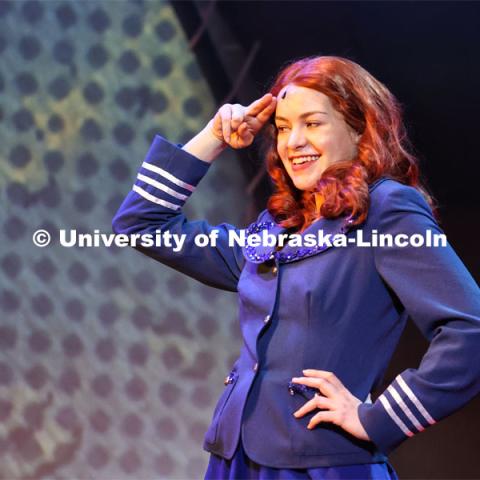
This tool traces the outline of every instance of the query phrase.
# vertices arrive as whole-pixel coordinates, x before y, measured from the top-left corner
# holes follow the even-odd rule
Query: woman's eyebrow
[[[318,114],[323,114],[328,115],[327,112],[319,111],[312,111],[310,112],[306,112],[300,115],[299,117],[302,118],[306,117],[310,115],[320,113]],[[287,121],[289,120],[285,118],[280,116],[276,116],[275,119],[276,120],[280,120]]]

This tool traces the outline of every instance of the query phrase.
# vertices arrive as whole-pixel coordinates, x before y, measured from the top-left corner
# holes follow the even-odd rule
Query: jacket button
[[[265,324],[269,322],[271,317],[270,315],[266,315],[263,321]]]
[[[256,372],[257,372],[258,368],[258,363],[255,363],[253,367],[253,371]]]
[[[272,274],[275,275],[278,273],[278,269],[276,266],[272,268]]]

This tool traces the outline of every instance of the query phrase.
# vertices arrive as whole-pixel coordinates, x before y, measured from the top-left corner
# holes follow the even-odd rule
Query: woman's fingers
[[[268,120],[275,110],[276,106],[276,99],[274,96],[273,98],[269,104],[262,110],[258,113],[257,118],[260,122],[262,125]]]
[[[326,380],[333,385],[339,389],[344,388],[343,384],[333,372],[313,369],[306,369],[302,371],[306,377],[321,378]]]
[[[249,106],[246,109],[246,120],[255,134],[258,133],[265,123],[268,120],[275,110],[276,106],[276,98],[270,94],[266,94],[265,96],[255,101]]]
[[[247,124],[244,122],[242,122],[236,133],[239,139],[248,144],[252,142],[253,140],[253,135]]]
[[[247,130],[247,124],[244,122],[242,122],[238,128],[237,132],[241,138],[246,132]]]
[[[262,97],[254,101],[248,106],[246,108],[246,113],[247,115],[255,117],[266,108],[269,106],[274,98],[269,92]]]
[[[217,112],[213,120],[211,128],[214,136],[223,141],[234,148],[243,148],[251,144],[256,135],[273,112],[276,105],[276,99],[270,94],[266,94],[261,98],[253,102],[248,107],[238,104],[224,104]]]
[[[301,384],[319,389],[327,398],[317,395],[306,403],[294,413],[294,417],[299,418],[310,412],[318,408],[320,411],[314,414],[310,419],[307,428],[312,429],[321,422],[325,422],[332,423],[339,426],[349,433],[362,440],[370,440],[369,436],[362,424],[359,418],[358,411],[358,407],[362,402],[350,392],[332,372],[310,369],[303,370],[304,377],[293,378],[292,382]]]
[[[291,382],[305,385],[313,388],[317,388],[322,394],[329,398],[334,396],[337,392],[337,387],[333,385],[328,381],[323,378],[299,377],[294,377]]]
[[[239,104],[236,104],[232,105],[232,114],[231,127],[233,131],[236,131],[244,120],[245,114],[245,107]]]
[[[312,399],[308,401],[299,409],[293,414],[296,418],[300,418],[306,414],[316,409],[331,409],[335,406],[332,401],[326,397],[316,394]]]
[[[232,113],[232,109],[230,104],[224,104],[219,110],[221,118],[222,126],[222,131],[225,142],[230,142],[231,129]]]
[[[245,146],[249,145],[253,142],[254,136],[248,128],[245,123],[242,123],[238,130],[232,136],[232,141],[231,146],[234,148],[242,148]]]
[[[244,120],[245,116],[245,107],[239,104],[224,104],[219,110],[219,112],[221,119],[223,137],[225,142],[229,143],[231,139],[232,134],[236,132]]]
[[[312,429],[317,425],[322,422],[325,422],[336,423],[336,419],[335,414],[333,411],[322,411],[320,412],[319,412],[311,418],[307,426],[308,429]]]

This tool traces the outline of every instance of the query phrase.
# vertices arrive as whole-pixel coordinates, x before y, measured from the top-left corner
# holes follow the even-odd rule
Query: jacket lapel
[[[276,223],[271,215],[267,212],[262,222],[254,223],[249,226],[246,231],[246,237],[250,237],[250,235],[257,234],[261,235],[265,232],[276,237],[276,244],[278,244],[278,238],[281,233],[285,233],[287,229]],[[242,247],[242,251],[245,258],[252,263],[263,263],[269,260],[275,259],[276,245],[270,246],[263,243],[255,247],[246,245]]]
[[[322,218],[312,223],[305,231],[300,234],[295,234],[299,236],[299,242],[300,246],[294,246],[287,244],[281,251],[277,252],[277,257],[280,263],[289,263],[313,256],[324,252],[330,248],[334,247],[333,240],[335,235],[341,233],[346,233],[348,228],[345,215],[334,219]],[[305,246],[305,235],[314,236],[315,242],[314,246]]]

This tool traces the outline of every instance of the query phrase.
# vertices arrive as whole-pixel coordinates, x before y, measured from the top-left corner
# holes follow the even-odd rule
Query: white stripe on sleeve
[[[424,428],[421,424],[417,419],[413,413],[408,407],[394,387],[391,384],[387,389],[405,414],[413,424],[420,432],[424,430]]]
[[[187,197],[189,196],[179,193],[163,184],[151,178],[140,173],[138,173],[137,178],[142,181],[148,184],[153,186],[158,189],[164,191],[170,195],[184,201],[189,198]]]
[[[158,204],[170,209],[175,210],[179,210],[180,206],[161,199],[154,196],[147,192],[143,189],[137,185],[133,185],[133,190],[146,199],[156,204]]]
[[[422,414],[428,423],[432,425],[436,423],[436,422],[427,411],[419,400],[414,393],[399,374],[396,379],[402,389],[406,394],[415,406]]]
[[[185,182],[184,182],[168,172],[161,168],[147,162],[143,162],[142,167],[160,175],[177,185],[192,192],[197,188]]]
[[[386,398],[383,393],[378,399],[382,404],[386,411],[392,419],[402,431],[403,433],[409,437],[413,437],[414,433],[410,431],[401,419],[400,419],[391,406],[387,398]]]

